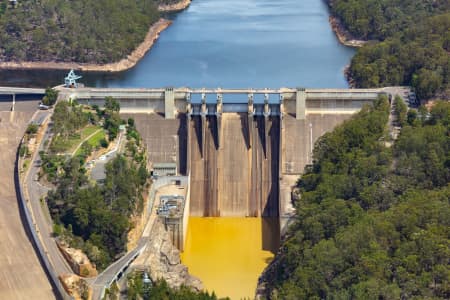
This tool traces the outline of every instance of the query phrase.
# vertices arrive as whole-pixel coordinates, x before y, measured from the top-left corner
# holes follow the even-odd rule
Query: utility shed
[[[153,166],[153,176],[159,177],[164,176],[175,176],[177,173],[177,164],[175,163],[155,163]]]

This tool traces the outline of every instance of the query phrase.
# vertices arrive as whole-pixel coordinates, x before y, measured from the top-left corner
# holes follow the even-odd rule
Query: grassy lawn
[[[58,152],[71,152],[87,137],[93,133],[102,128],[99,126],[91,125],[87,125],[89,126],[84,127],[79,133],[70,137],[67,141],[63,141],[59,138],[54,139],[52,143],[52,148]]]
[[[100,145],[100,141],[106,137],[105,131],[103,130],[101,130],[88,139],[87,142],[89,144],[94,148],[99,147]],[[81,154],[81,148],[80,148],[76,151],[75,155],[77,155]]]

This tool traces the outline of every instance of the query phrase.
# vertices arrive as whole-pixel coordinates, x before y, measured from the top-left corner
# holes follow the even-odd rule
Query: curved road
[[[34,219],[39,229],[38,233],[45,248],[49,254],[50,260],[56,273],[59,275],[65,274],[73,272],[59,250],[52,235],[52,222],[49,215],[48,210],[46,205],[41,205],[40,199],[48,192],[47,188],[41,185],[35,180],[40,168],[40,160],[39,151],[43,150],[43,146],[50,135],[50,130],[48,127],[36,153],[28,175],[25,179],[24,191],[31,204],[34,217]],[[40,112],[41,113],[49,115],[51,111]]]

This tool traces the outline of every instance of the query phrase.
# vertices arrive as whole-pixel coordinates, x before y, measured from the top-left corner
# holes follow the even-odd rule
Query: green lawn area
[[[94,148],[99,147],[100,145],[100,141],[105,138],[106,138],[106,135],[104,130],[101,130],[88,139],[87,142],[89,144]],[[75,155],[77,155],[81,154],[81,147],[76,151]]]
[[[87,140],[88,144],[92,146],[92,148],[100,147],[100,141],[105,138],[106,138],[106,135],[104,130],[101,130],[92,136]],[[75,156],[81,154],[81,147],[80,147],[75,154]]]
[[[87,137],[96,131],[102,128],[103,127],[92,125],[88,125],[82,129],[79,133],[70,137],[67,141],[63,141],[59,138],[54,139],[51,146],[54,150],[55,151],[60,153],[63,152],[69,152],[69,153],[73,152],[80,143]]]

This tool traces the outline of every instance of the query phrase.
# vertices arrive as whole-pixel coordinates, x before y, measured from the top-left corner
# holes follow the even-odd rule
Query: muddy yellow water
[[[208,291],[215,291],[216,295],[223,297],[228,296],[233,300],[247,297],[253,299],[258,278],[265,267],[273,257],[272,251],[276,248],[278,240],[274,224],[268,223],[266,219],[256,218],[212,218],[190,217],[185,250],[182,254],[182,262],[188,266],[190,273],[200,278]]]

